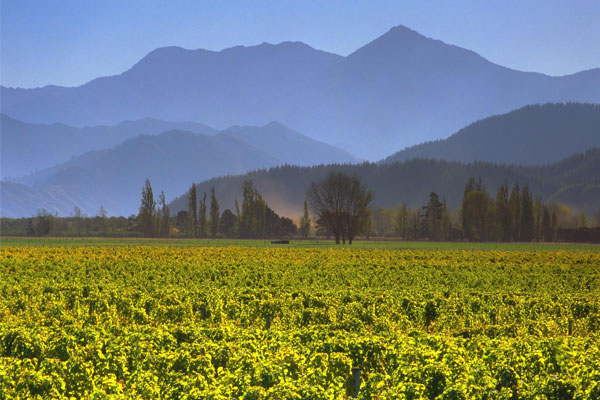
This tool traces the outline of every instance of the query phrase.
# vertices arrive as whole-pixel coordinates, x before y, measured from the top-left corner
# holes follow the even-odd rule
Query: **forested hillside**
[[[600,105],[596,104],[561,103],[555,104],[550,103],[542,105],[530,105],[503,115],[498,115],[475,122],[460,130],[446,139],[428,142],[407,148],[392,155],[382,161],[387,163],[416,158],[431,158],[465,162],[482,161],[501,163],[513,163],[531,165],[551,163],[578,152],[582,152],[592,147],[600,147]]]
[[[235,199],[241,199],[241,188],[244,180],[251,179],[258,190],[276,211],[288,216],[301,216],[305,192],[310,182],[324,178],[330,171],[341,171],[357,174],[375,194],[374,205],[386,207],[406,202],[409,207],[421,207],[432,191],[445,198],[449,207],[453,209],[461,204],[465,183],[472,177],[481,177],[492,194],[504,182],[517,182],[522,186],[528,184],[533,196],[539,196],[545,201],[563,202],[587,213],[596,213],[600,204],[600,149],[593,149],[584,153],[576,154],[552,165],[532,167],[512,165],[503,165],[484,162],[465,163],[423,159],[414,159],[399,163],[382,164],[366,163],[358,165],[333,165],[309,167],[282,166],[243,175],[215,178],[198,184],[198,192],[208,192],[214,186],[223,208],[233,208]],[[185,209],[187,205],[185,197],[179,197],[172,202],[171,207],[173,212]]]

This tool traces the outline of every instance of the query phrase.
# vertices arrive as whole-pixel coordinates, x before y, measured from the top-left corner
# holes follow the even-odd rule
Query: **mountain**
[[[36,123],[64,122],[74,125],[113,124],[126,119],[137,119],[148,116],[164,120],[193,120],[219,127],[235,124],[260,125],[276,120],[318,139],[346,149],[363,158],[374,160],[387,156],[390,148],[398,149],[426,141],[440,139],[474,121],[496,114],[505,113],[528,104],[555,102],[600,102],[600,68],[560,77],[512,70],[492,63],[471,51],[428,38],[403,26],[398,26],[345,57],[317,50],[298,42],[285,42],[277,45],[265,44],[248,47],[238,46],[217,52],[169,47],[156,49],[128,70],[119,75],[99,78],[77,87],[48,86],[34,89],[1,88],[2,103],[1,110],[12,117]]]
[[[170,122],[146,118],[134,121],[126,121],[114,126],[100,126],[77,128],[59,123],[51,124],[32,124],[17,120],[3,114],[0,117],[0,166],[2,178],[13,178],[32,173],[58,164],[89,151],[113,147],[127,139],[144,134],[152,135],[171,130],[184,130],[203,134],[212,135],[218,133],[214,129],[202,124],[193,122]]]
[[[571,154],[584,151],[592,147],[600,147],[600,105],[571,103],[560,104],[530,105],[506,114],[490,117],[476,122],[458,131],[447,139],[423,143],[404,149],[383,160],[387,163],[407,160],[413,158],[429,158],[469,162],[478,160],[499,163],[530,164],[545,164],[555,162]]]
[[[276,122],[272,122],[263,127],[233,127],[212,136],[197,134],[185,131],[171,131],[152,136],[144,135],[129,139],[114,148],[89,152],[64,163],[37,172],[10,183],[2,182],[2,196],[1,213],[5,216],[30,216],[42,208],[67,216],[77,204],[84,212],[93,216],[102,204],[111,215],[129,215],[136,212],[139,205],[141,189],[146,178],[150,179],[157,198],[160,190],[172,196],[186,190],[192,182],[218,176],[243,173],[252,170],[303,161],[302,165],[335,162],[347,163],[359,161],[355,157],[330,145],[315,141]]]
[[[288,164],[302,166],[308,166],[326,163],[355,163],[361,161],[347,152],[338,148],[310,138],[277,122],[272,122],[262,127],[242,126],[232,126],[221,133],[231,135],[245,142],[255,146],[279,160]]]
[[[274,210],[288,216],[301,216],[306,187],[313,181],[322,179],[333,171],[343,171],[351,174],[356,173],[374,193],[374,205],[387,207],[406,202],[409,207],[420,207],[426,202],[430,192],[434,191],[447,200],[447,204],[453,209],[460,206],[466,182],[471,177],[481,177],[488,191],[495,197],[498,186],[505,182],[511,184],[518,182],[521,186],[528,184],[534,196],[539,196],[546,201],[565,203],[588,213],[596,213],[600,206],[600,149],[591,149],[586,152],[573,155],[554,164],[539,166],[502,165],[485,162],[464,163],[427,159],[413,159],[402,162],[385,164],[367,163],[356,165],[333,165],[310,167],[298,167],[286,166],[251,172],[244,175],[215,178],[198,184],[198,191],[203,192],[214,187],[222,209],[233,208],[235,199],[242,200],[241,188],[244,180],[251,179],[255,186]],[[180,196],[171,203],[171,211],[176,212],[187,207],[185,196]]]

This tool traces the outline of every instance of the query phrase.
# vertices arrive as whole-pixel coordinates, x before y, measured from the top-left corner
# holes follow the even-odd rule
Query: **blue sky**
[[[121,73],[153,49],[167,45],[218,50],[240,44],[251,45],[267,42],[276,43],[287,40],[302,41],[316,48],[346,55],[397,25],[405,25],[427,36],[473,50],[492,61],[516,69],[562,75],[600,66],[600,0],[556,1],[552,0],[452,1],[418,0],[412,1],[338,0],[316,1],[266,0],[241,1],[207,0],[203,1],[133,0],[3,0],[0,7],[1,81],[3,86],[33,87],[51,84],[71,86],[82,84],[96,77]]]

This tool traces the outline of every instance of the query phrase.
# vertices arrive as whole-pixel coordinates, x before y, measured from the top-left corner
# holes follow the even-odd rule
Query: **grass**
[[[147,246],[188,247],[213,246],[217,247],[232,246],[255,247],[292,247],[305,248],[310,247],[324,248],[328,247],[341,248],[398,250],[406,249],[421,250],[524,250],[536,251],[551,250],[582,251],[600,251],[600,244],[578,243],[483,243],[461,242],[435,242],[388,240],[373,239],[369,240],[357,240],[351,245],[339,246],[330,240],[292,240],[289,245],[272,245],[270,240],[216,239],[206,239],[160,238],[155,239],[145,238],[78,237],[0,237],[0,246],[5,247],[13,246],[18,247],[83,247],[88,246],[121,247],[145,245]]]

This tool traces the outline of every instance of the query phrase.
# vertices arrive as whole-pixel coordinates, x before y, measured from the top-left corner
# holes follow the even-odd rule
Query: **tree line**
[[[227,209],[221,213],[219,204],[214,188],[210,189],[210,197],[208,205],[206,192],[199,198],[196,183],[192,184],[187,193],[187,210],[178,211],[172,227],[169,208],[164,199],[164,192],[160,195],[159,203],[154,202],[151,183],[147,180],[142,192],[142,198],[138,218],[144,235],[148,237],[165,237],[171,234],[193,238],[252,238],[287,237],[295,235],[297,230],[296,226],[290,218],[279,216],[267,203],[258,191],[254,188],[251,180],[245,181],[242,188],[243,198],[241,208],[236,199],[234,211]]]
[[[326,178],[311,183],[306,190],[303,214],[297,223],[275,212],[249,180],[243,181],[241,205],[236,199],[234,208],[221,211],[214,187],[199,196],[197,184],[192,184],[186,195],[188,208],[172,216],[163,191],[155,200],[150,180],[146,180],[141,192],[141,201],[138,214],[127,217],[109,217],[102,206],[96,216],[88,217],[76,206],[71,217],[61,218],[42,209],[36,217],[15,219],[0,218],[3,235],[45,236],[50,235],[89,236],[122,236],[216,238],[267,238],[301,236],[318,236],[332,238],[338,243],[352,243],[357,236],[395,237],[405,240],[426,240],[443,241],[458,240],[481,241],[555,241],[560,238],[580,237],[566,232],[559,236],[560,228],[580,228],[592,226],[598,222],[588,219],[584,213],[576,213],[569,207],[559,204],[544,204],[539,197],[534,197],[526,184],[521,188],[517,182],[511,186],[506,182],[500,186],[494,196],[488,192],[481,179],[470,178],[465,185],[461,207],[451,211],[444,200],[435,192],[430,193],[423,207],[410,208],[404,203],[394,207],[371,207],[374,195],[355,174],[339,171],[330,173]]]

